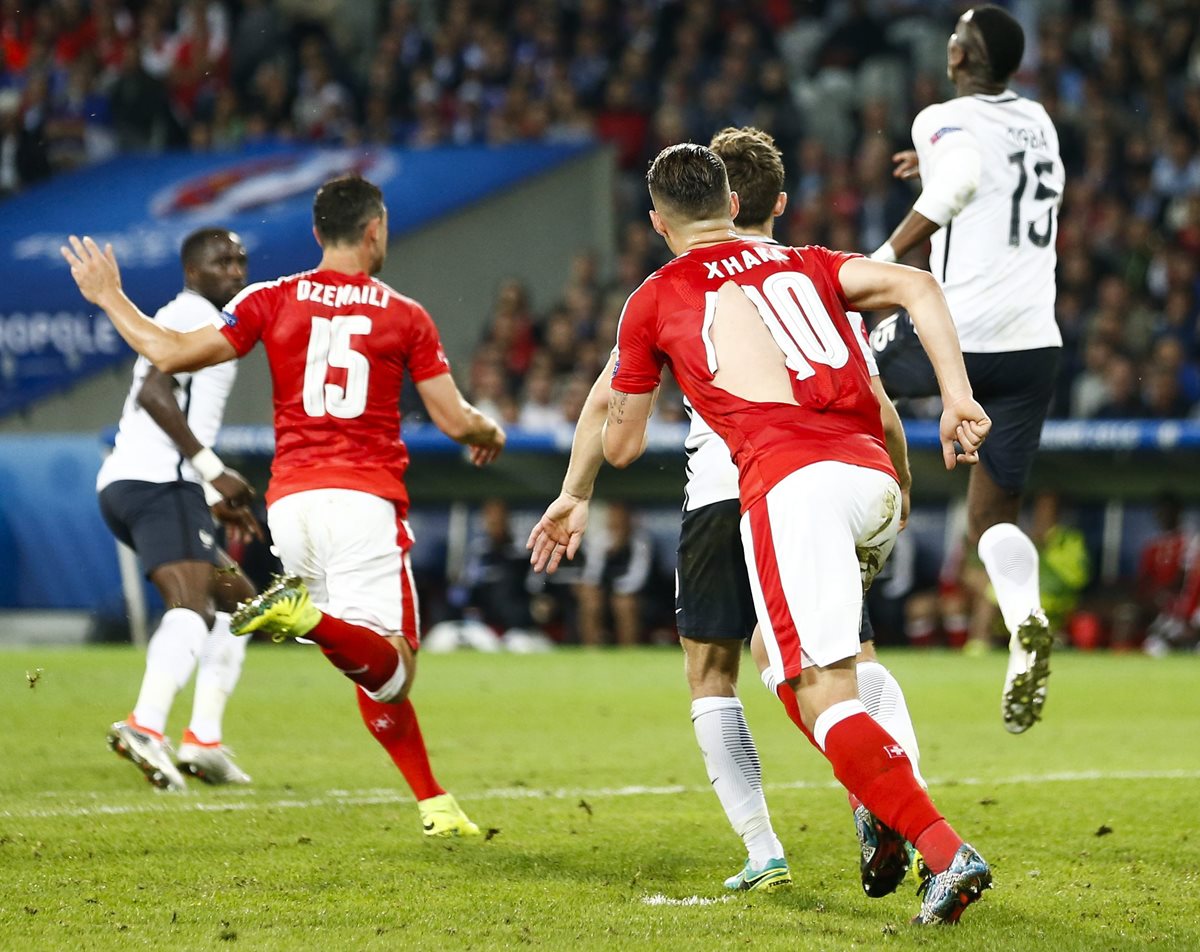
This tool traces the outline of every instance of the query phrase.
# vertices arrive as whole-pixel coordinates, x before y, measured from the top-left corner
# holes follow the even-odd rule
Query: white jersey
[[[924,182],[933,181],[940,158],[961,148],[978,150],[981,169],[979,187],[963,209],[931,238],[930,269],[943,287],[964,352],[997,353],[1062,345],[1054,314],[1057,218],[1066,179],[1056,129],[1042,106],[1009,90],[999,95],[969,95],[926,107],[912,123],[912,136]]]
[[[173,442],[136,399],[151,366],[147,358],[139,357],[134,366],[132,386],[124,404],[113,451],[102,465],[97,478],[97,491],[118,480],[164,483],[182,480],[197,483],[202,481]],[[220,428],[226,403],[236,377],[236,359],[194,372],[173,375],[177,384],[175,396],[192,432],[204,446],[212,446]],[[185,332],[220,321],[220,311],[199,293],[186,289],[155,314],[155,320],[164,327]]]
[[[689,430],[684,444],[687,455],[684,511],[691,511],[720,502],[739,499],[738,469],[732,460],[727,446],[685,397],[684,408],[689,418]],[[858,339],[871,376],[877,376],[879,372],[874,353],[869,343],[863,318],[856,312],[847,312],[847,317],[858,331]]]

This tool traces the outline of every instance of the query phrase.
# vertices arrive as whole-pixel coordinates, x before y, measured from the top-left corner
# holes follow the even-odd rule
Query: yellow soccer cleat
[[[468,818],[459,806],[452,794],[446,793],[437,796],[418,801],[418,805],[425,835],[432,837],[478,836],[481,832],[478,826]]]
[[[300,638],[306,636],[318,623],[323,615],[312,603],[307,588],[302,580],[295,576],[276,575],[266,589],[253,599],[239,605],[231,618],[231,633],[239,637],[258,631],[268,633],[277,644],[288,638]]]

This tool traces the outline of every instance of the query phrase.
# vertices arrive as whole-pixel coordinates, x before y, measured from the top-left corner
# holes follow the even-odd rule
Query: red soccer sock
[[[406,698],[401,704],[377,702],[361,690],[357,690],[356,694],[363,721],[376,740],[382,745],[405,778],[418,801],[446,793],[434,778],[422,734],[412,702]]]
[[[962,841],[937,810],[926,793],[915,780],[908,757],[891,736],[861,709],[832,724],[826,735],[824,750],[838,780],[880,820],[916,846],[927,864],[935,873],[945,871]]]
[[[400,665],[400,657],[395,647],[384,637],[370,629],[343,620],[322,612],[322,618],[306,636],[320,647],[327,659],[350,680],[370,691],[377,691],[387,683]]]

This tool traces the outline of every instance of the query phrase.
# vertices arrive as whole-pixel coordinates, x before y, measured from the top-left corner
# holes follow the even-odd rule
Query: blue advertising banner
[[[336,149],[273,146],[251,152],[124,157],[48,182],[0,205],[0,285],[6,289],[0,308],[0,416],[6,415],[131,354],[102,313],[95,313],[77,293],[58,250],[69,234],[89,234],[102,244],[111,241],[121,266],[126,290],[141,307],[152,312],[176,295],[181,283],[178,253],[183,237],[198,227],[227,227],[239,233],[251,255],[251,280],[263,280],[313,266],[318,256],[311,234],[311,200],[316,187],[333,176],[356,171],[382,186],[389,207],[389,232],[396,237],[578,156],[589,147],[524,145],[500,148],[469,147],[408,151],[376,148]]]

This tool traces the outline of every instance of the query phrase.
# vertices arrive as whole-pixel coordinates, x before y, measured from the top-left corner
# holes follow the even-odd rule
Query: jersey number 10
[[[782,271],[770,275],[763,281],[761,291],[752,284],[739,286],[754,305],[776,344],[784,354],[787,367],[793,371],[797,380],[802,381],[815,376],[812,364],[821,364],[836,369],[843,367],[849,358],[849,351],[845,342],[838,332],[813,283],[807,275],[798,272]],[[706,294],[706,311],[702,331],[710,374],[717,372],[717,357],[711,334],[719,297],[719,292],[709,290]]]
[[[1021,238],[1021,224],[1020,205],[1025,193],[1029,178],[1025,165],[1025,150],[1008,155],[1009,162],[1016,164],[1019,171],[1018,183],[1012,195],[1009,237],[1008,244],[1013,247],[1019,247]],[[1054,163],[1050,160],[1043,160],[1033,163],[1033,174],[1036,180],[1036,186],[1032,198],[1035,202],[1057,198],[1060,192],[1044,182],[1042,176],[1054,170]],[[1037,247],[1044,248],[1048,246],[1052,237],[1054,206],[1052,204],[1045,214],[1045,228],[1040,232],[1037,227],[1039,218],[1028,223],[1027,235],[1030,242]]]
[[[303,407],[310,418],[328,415],[342,419],[352,419],[361,415],[366,406],[370,365],[366,356],[354,350],[351,345],[352,337],[369,334],[372,327],[371,318],[361,315],[349,315],[330,318],[312,317],[303,389]],[[346,370],[345,385],[340,385],[326,382],[330,367]]]

